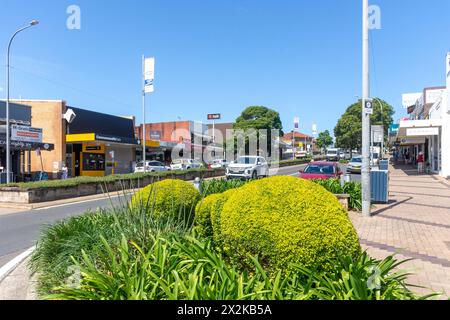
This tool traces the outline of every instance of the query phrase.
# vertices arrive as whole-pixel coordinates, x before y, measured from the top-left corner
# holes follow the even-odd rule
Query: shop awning
[[[425,139],[425,137],[434,136],[439,135],[439,128],[442,127],[442,119],[433,119],[431,120],[416,120],[400,121],[400,127],[397,134],[397,139],[412,138],[421,138]]]

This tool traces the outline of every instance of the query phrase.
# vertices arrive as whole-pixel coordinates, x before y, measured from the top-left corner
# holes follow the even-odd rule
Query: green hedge
[[[201,173],[217,171],[219,170],[194,169],[183,171],[170,171],[155,173],[144,173],[124,174],[112,175],[104,177],[80,177],[63,180],[53,180],[22,183],[13,183],[6,185],[0,187],[7,187],[9,188],[16,187],[24,190],[31,189],[60,188],[75,187],[79,185],[90,184],[102,184],[123,181],[137,181],[145,178],[149,178],[171,177],[188,173]]]
[[[345,255],[354,256],[360,252],[358,236],[349,218],[347,213],[334,195],[315,183],[306,180],[284,176],[278,176],[252,182],[234,191],[225,203],[220,215],[220,236],[225,254],[230,257],[233,262],[245,266],[250,264],[248,256],[258,256],[263,267],[272,271],[285,270],[292,264],[299,264],[309,268],[317,268],[323,271],[330,270],[333,266],[327,262],[337,260],[337,251]]]

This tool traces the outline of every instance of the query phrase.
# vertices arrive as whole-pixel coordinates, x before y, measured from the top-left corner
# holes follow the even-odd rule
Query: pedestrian
[[[68,168],[65,163],[63,163],[62,168],[62,178],[61,176],[62,180],[64,180],[68,179]]]
[[[410,157],[409,150],[406,150],[405,155],[405,164],[406,166],[409,162]]]
[[[424,164],[425,160],[424,158],[424,154],[423,152],[419,152],[418,156],[417,157],[418,169],[418,173],[423,173],[424,171]]]

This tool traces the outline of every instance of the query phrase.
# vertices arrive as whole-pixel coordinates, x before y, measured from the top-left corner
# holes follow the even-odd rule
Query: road
[[[82,214],[88,211],[95,211],[99,208],[110,208],[113,206],[118,206],[124,200],[123,196],[112,198],[71,203],[70,204],[6,214],[0,215],[0,267],[4,265],[9,261],[35,244],[43,227],[64,219]],[[304,169],[306,165],[299,166],[280,168],[277,171],[271,170],[271,175],[284,175],[297,176],[300,169]]]

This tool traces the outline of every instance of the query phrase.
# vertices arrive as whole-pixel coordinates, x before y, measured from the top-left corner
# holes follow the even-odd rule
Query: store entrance
[[[73,147],[73,156],[74,176],[77,177],[81,176],[81,158],[82,148],[82,144],[74,144]]]

